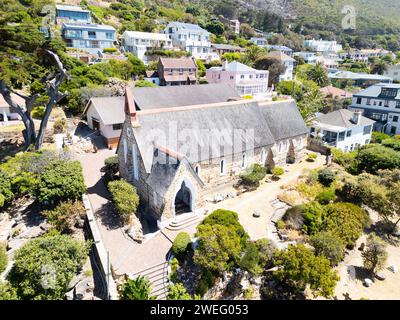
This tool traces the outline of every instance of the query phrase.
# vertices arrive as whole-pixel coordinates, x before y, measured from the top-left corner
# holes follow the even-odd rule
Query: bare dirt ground
[[[400,264],[400,246],[396,241],[386,242],[387,244],[388,259],[385,269],[381,271],[387,278],[383,281],[372,279],[374,282],[371,287],[366,287],[363,285],[363,281],[366,276],[363,270],[363,263],[361,253],[358,249],[361,243],[366,243],[367,234],[365,234],[358,240],[356,248],[349,253],[341,264],[335,269],[338,271],[340,278],[335,290],[336,299],[343,300],[349,299],[356,300],[362,299],[379,300],[400,300],[400,272],[394,273],[387,268],[393,265],[399,268]],[[372,216],[372,221],[377,222],[377,216]]]

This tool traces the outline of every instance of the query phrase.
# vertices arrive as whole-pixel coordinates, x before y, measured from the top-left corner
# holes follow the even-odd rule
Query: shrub
[[[315,162],[315,161],[317,158],[317,154],[315,153],[310,153],[309,155],[308,153],[307,160],[309,162]]]
[[[132,215],[136,214],[139,203],[139,196],[137,195],[136,188],[124,180],[115,180],[117,181],[112,181],[108,184],[108,188],[111,194],[113,201],[115,207],[117,212],[120,216],[122,220],[125,224],[129,223]]]
[[[314,295],[321,295],[328,298],[332,296],[333,294],[336,283],[339,279],[337,273],[331,269],[329,260],[322,256],[315,256],[313,252],[302,244],[288,246],[288,250],[281,250],[276,252],[274,259],[275,266],[280,266],[281,268],[273,273],[274,278],[284,284],[290,292],[294,294],[303,293],[307,286],[310,288]]]
[[[378,170],[389,169],[396,169],[400,168],[400,152],[394,150],[380,145],[370,147],[366,148],[360,150],[357,157],[358,165],[358,172],[361,172],[365,171],[372,174],[377,174]]]
[[[135,87],[157,87],[157,85],[149,81],[145,80],[139,80],[135,82]]]
[[[4,282],[0,281],[0,301],[19,300],[16,290],[9,282]]]
[[[196,289],[196,293],[201,296],[205,296],[203,295],[214,285],[216,277],[213,274],[213,273],[207,270],[203,270],[200,280],[197,285]]]
[[[37,174],[30,172],[21,171],[19,174],[12,178],[12,189],[14,193],[17,197],[28,195],[34,196],[36,194],[37,190],[37,186],[39,181],[39,177]]]
[[[187,293],[186,289],[183,285],[182,283],[177,283],[175,284],[170,284],[168,288],[168,294],[167,299],[170,300],[192,300],[192,296],[191,295]]]
[[[242,246],[245,247],[249,238],[248,235],[239,221],[238,214],[232,211],[221,209],[219,209],[214,211],[203,220],[201,224],[204,225],[220,225],[228,227],[232,230],[240,237]]]
[[[9,203],[13,200],[14,196],[11,185],[11,178],[9,174],[4,171],[0,169],[0,195],[2,195],[3,203],[3,205]],[[2,206],[0,202],[0,204],[0,209]]]
[[[104,162],[105,164],[105,166],[106,172],[112,175],[114,175],[118,173],[119,169],[119,161],[117,156],[111,156],[113,157],[106,158]]]
[[[89,246],[84,242],[73,239],[67,235],[49,234],[30,241],[17,251],[14,258],[15,262],[9,274],[9,280],[13,287],[17,289],[18,296],[22,299],[33,300],[62,300],[73,277],[76,273],[83,265],[87,258]]]
[[[318,232],[321,230],[325,215],[325,211],[323,206],[317,202],[311,202],[304,205],[303,206],[303,213],[304,221],[303,228],[305,232],[309,234],[313,234]]]
[[[185,232],[180,232],[176,237],[173,243],[172,248],[172,252],[174,256],[178,258],[178,260],[182,259],[188,250],[191,243],[191,239],[189,234]]]
[[[318,172],[318,181],[323,185],[326,187],[328,187],[334,182],[336,178],[336,174],[331,170],[327,168],[323,169]]]
[[[103,48],[103,52],[106,53],[114,53],[118,52],[117,48],[113,47],[109,47],[111,48]]]
[[[374,143],[382,143],[382,141],[383,141],[390,138],[390,135],[384,133],[378,132],[372,132],[372,137],[371,142]]]
[[[282,230],[286,229],[286,225],[284,221],[283,220],[279,220],[278,222],[277,220],[276,226],[278,230]]]
[[[45,171],[41,174],[38,189],[38,200],[42,203],[57,203],[61,201],[73,200],[77,200],[81,198],[86,189],[82,172],[81,164],[77,161],[56,161],[50,164]]]
[[[283,170],[285,169],[278,167],[276,167],[272,169],[271,172],[274,178],[278,178],[283,175],[285,171]]]
[[[218,224],[200,224],[197,228],[196,236],[198,239],[198,245],[194,254],[194,262],[198,265],[207,270],[216,274],[221,274],[225,271],[229,271],[236,265],[243,250],[242,248],[240,236],[230,227]]]
[[[335,191],[333,188],[329,188],[329,189],[324,190],[318,194],[317,195],[315,199],[318,202],[323,205],[325,205],[336,200],[336,196]]]
[[[381,142],[383,146],[393,149],[397,151],[400,151],[400,139],[396,138],[389,138],[387,139],[386,139]]]
[[[249,242],[249,243],[241,259],[240,258],[239,266],[244,269],[248,271],[251,275],[257,276],[261,275],[263,271],[263,266],[261,262],[260,253],[258,248],[256,244],[252,242]]]
[[[362,255],[364,266],[368,271],[373,272],[377,272],[383,269],[387,260],[388,256],[386,249],[386,244],[378,237],[374,234],[371,234],[368,236],[366,249],[362,253]]]
[[[169,261],[170,269],[171,267],[171,272],[169,276],[169,280],[173,282],[175,282],[177,278],[177,271],[179,267],[179,262],[177,258],[175,256],[173,259]]]
[[[251,166],[250,171],[240,176],[242,185],[253,188],[258,188],[260,184],[260,181],[265,178],[266,174],[266,169],[265,167],[258,164],[255,164]]]
[[[52,210],[44,211],[43,213],[46,217],[49,223],[57,230],[61,232],[70,232],[76,224],[78,220],[82,218],[85,214],[85,209],[81,201],[68,201],[66,202],[61,202],[56,208]]]
[[[364,229],[369,223],[369,217],[367,212],[355,204],[349,203],[336,203],[326,206],[326,217],[324,220],[322,230],[326,231],[330,231],[338,235],[344,242],[347,247],[353,247],[356,241],[361,235]]]
[[[55,134],[63,133],[66,130],[67,126],[66,119],[62,118],[60,118],[55,121],[53,125],[53,129]]]
[[[119,286],[118,291],[120,300],[154,300],[157,298],[151,295],[151,288],[150,281],[146,277],[140,276],[135,279],[129,279],[127,278],[123,284]]]
[[[357,163],[356,159],[358,152],[356,151],[348,152],[344,152],[339,149],[332,148],[333,161],[336,163],[344,167],[348,172],[352,173],[356,173],[357,171]]]
[[[345,244],[342,239],[335,234],[331,232],[319,232],[312,236],[310,240],[311,245],[315,248],[315,254],[319,256],[324,256],[330,261],[332,266],[336,265],[343,260],[345,252]]]
[[[45,112],[45,107],[43,106],[38,106],[33,108],[31,114],[32,118],[39,119],[43,119]]]
[[[8,263],[8,259],[6,250],[6,246],[5,243],[1,243],[0,241],[0,275],[6,268]]]

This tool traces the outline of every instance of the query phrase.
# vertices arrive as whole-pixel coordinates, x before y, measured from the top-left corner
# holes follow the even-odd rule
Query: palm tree
[[[324,87],[329,85],[330,83],[326,68],[324,67],[322,63],[318,62],[316,65],[311,68],[310,69],[307,73],[307,77],[311,80],[317,83],[320,87]]]
[[[388,70],[388,66],[386,62],[384,61],[379,61],[372,64],[371,69],[371,73],[376,74],[382,75]]]
[[[125,282],[119,287],[119,292],[120,300],[155,300],[156,298],[155,296],[151,296],[151,287],[150,283],[148,279],[142,276],[138,276],[137,278],[133,279],[125,278]]]

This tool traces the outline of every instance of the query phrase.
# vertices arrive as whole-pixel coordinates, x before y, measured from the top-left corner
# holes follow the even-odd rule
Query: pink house
[[[229,63],[225,60],[223,66],[219,67],[212,67],[206,71],[206,78],[209,83],[226,83],[234,86],[240,96],[251,96],[255,97],[266,94],[268,89],[268,81],[269,75],[268,71],[262,70],[257,70],[236,61]]]

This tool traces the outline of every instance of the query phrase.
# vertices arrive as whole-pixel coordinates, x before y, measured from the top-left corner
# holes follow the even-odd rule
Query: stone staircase
[[[202,217],[193,213],[194,214],[192,214],[180,219],[178,218],[170,223],[166,228],[167,230],[174,231],[178,231],[186,228],[195,224],[199,223]]]
[[[168,262],[166,261],[136,273],[132,277],[133,279],[142,276],[146,278],[150,281],[152,290],[151,295],[156,296],[158,300],[166,300],[168,292]]]

